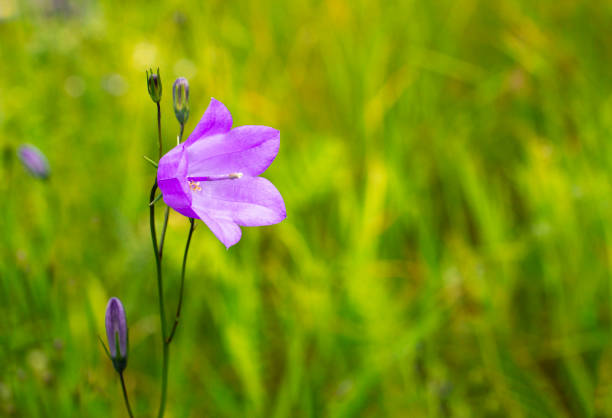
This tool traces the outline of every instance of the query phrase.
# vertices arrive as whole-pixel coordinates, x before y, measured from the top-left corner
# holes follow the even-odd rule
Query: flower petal
[[[184,149],[184,144],[179,144],[164,155],[163,155],[158,164],[157,177],[158,181],[177,177],[178,176],[184,176],[187,171],[187,154]]]
[[[280,142],[280,131],[264,126],[242,126],[234,129],[224,135],[217,135],[210,137],[205,141],[198,141],[187,147],[187,151],[189,158],[188,177],[224,175],[235,173],[241,173],[248,176],[257,176],[266,170],[278,153]]]
[[[189,185],[186,176],[188,162],[187,157],[187,152],[185,152],[183,144],[179,144],[162,157],[159,162],[157,176],[158,186],[163,195],[164,202],[178,212],[189,217],[196,217],[194,212],[190,209],[191,203]]]
[[[237,243],[241,238],[241,230],[239,226],[230,219],[220,218],[213,218],[202,211],[199,211],[199,217],[209,228],[218,239],[225,245],[227,249]]]
[[[275,224],[281,222],[286,216],[286,210],[282,197],[274,185],[266,179],[261,177],[244,177],[240,179],[201,182],[202,191],[192,193],[192,208],[196,213],[210,228],[221,241],[227,246],[233,245],[240,237],[233,243],[236,238],[235,231],[228,223],[233,223],[243,226],[259,226]],[[215,221],[219,225],[214,225]]]
[[[188,145],[204,137],[229,132],[233,123],[231,114],[227,108],[219,101],[213,98],[212,97],[210,103],[202,118],[188,138],[184,143]]]

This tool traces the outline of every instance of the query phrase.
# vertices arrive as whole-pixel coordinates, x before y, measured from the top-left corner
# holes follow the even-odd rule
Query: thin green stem
[[[167,332],[166,329],[165,308],[164,304],[163,287],[161,261],[160,254],[158,248],[155,224],[155,205],[149,206],[150,212],[150,225],[152,241],[156,262],[158,294],[160,319],[163,351],[162,376],[161,396],[158,417],[163,417],[165,408],[167,388],[168,366],[168,350],[169,348],[165,341]],[[149,202],[154,199],[157,188],[157,182],[155,182],[151,190]]]
[[[165,239],[169,215],[169,208],[170,207],[166,206],[164,214],[164,219],[161,232],[159,248],[159,255],[161,261],[161,257],[162,259]]]
[[[163,151],[162,145],[161,126],[161,114],[160,103],[156,101],[157,109],[157,117],[158,137],[159,158],[160,159],[161,159]]]
[[[162,380],[162,394],[159,407],[158,418],[163,418],[165,410],[166,399],[167,387],[168,374],[169,358],[169,345],[165,343],[164,339],[163,348],[163,357]]]
[[[159,254],[160,264],[163,254],[163,250],[168,221],[169,215],[169,207],[166,207],[164,215],[164,221],[162,227],[160,238],[159,249]],[[159,155],[159,159],[161,159],[163,152],[162,140],[161,131],[161,113],[160,104],[161,103],[157,102],[157,117],[158,137]]]
[[[127,410],[128,413],[131,418],[133,418],[133,414],[130,405],[124,380],[123,374],[122,372],[120,373],[119,374],[125,403]]]
[[[169,208],[166,208],[159,247],[157,239],[155,220],[155,204],[149,205],[150,215],[150,225],[152,242],[156,263],[159,309],[163,354],[161,392],[158,416],[160,418],[164,416],[167,392],[169,347],[166,343],[166,339],[167,331],[163,289],[162,270],[162,259],[163,247],[168,220],[169,212]],[[158,158],[161,160],[163,152],[163,148],[161,130],[161,110],[159,101],[156,102],[157,114],[158,146]],[[151,190],[149,202],[154,202],[157,189],[157,181],[155,181]]]
[[[180,125],[180,132],[178,137],[178,141],[177,141],[179,144],[182,139],[184,129],[184,125],[182,122]]]
[[[168,345],[172,340],[176,330],[180,316],[182,305],[184,285],[184,281],[186,265],[187,256],[191,239],[193,233],[194,227],[194,220],[190,218],[190,228],[186,245],[183,260],[181,275],[181,279],[179,295],[179,301],[177,306],[177,310],[171,332],[167,339],[165,340]],[[181,142],[184,131],[184,123],[180,123],[180,130],[179,134],[177,138],[177,146]]]
[[[190,217],[190,227],[185,249],[183,259],[182,266],[180,287],[179,298],[177,309],[174,322],[170,334],[166,340],[166,343],[169,344],[172,340],[179,322],[181,311],[183,299],[184,289],[184,284],[186,265],[189,247],[192,236],[195,226],[194,219]]]

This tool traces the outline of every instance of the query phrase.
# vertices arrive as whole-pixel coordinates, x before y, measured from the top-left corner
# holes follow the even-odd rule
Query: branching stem
[[[162,418],[164,414],[166,399],[168,370],[169,348],[168,344],[166,344],[166,323],[162,276],[161,261],[157,240],[155,222],[155,205],[151,205],[149,208],[150,214],[150,226],[152,241],[156,263],[158,291],[159,309],[161,329],[163,350],[162,376],[160,405],[159,408],[158,417]],[[149,202],[154,199],[157,188],[157,182],[155,182],[151,190]]]

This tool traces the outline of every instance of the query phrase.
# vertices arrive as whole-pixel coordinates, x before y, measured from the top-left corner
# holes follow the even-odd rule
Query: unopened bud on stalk
[[[128,332],[125,312],[121,302],[117,297],[112,297],[107,304],[105,322],[110,354],[114,367],[118,373],[122,373],[127,366],[128,344]]]
[[[155,103],[159,103],[161,99],[162,93],[162,87],[160,73],[159,74],[159,67],[157,70],[157,74],[153,73],[152,69],[146,72],[147,74],[147,83],[148,89],[150,96]]]
[[[28,172],[35,177],[42,179],[47,179],[50,174],[49,164],[46,157],[39,149],[32,145],[26,144],[19,146],[17,153],[20,160]]]
[[[189,86],[188,82],[185,78],[181,77],[174,82],[173,87],[173,96],[174,108],[176,117],[180,124],[185,124],[188,118],[189,114]]]

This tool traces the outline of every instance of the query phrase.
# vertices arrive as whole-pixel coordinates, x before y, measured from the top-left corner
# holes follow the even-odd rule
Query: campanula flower
[[[47,179],[50,174],[50,170],[48,161],[44,154],[39,149],[32,145],[25,144],[20,146],[17,151],[18,156],[25,168],[35,177],[42,179]]]
[[[120,373],[124,370],[127,364],[128,344],[128,331],[125,311],[121,302],[118,298],[112,297],[108,302],[106,310],[105,323],[110,355],[116,370]]]
[[[274,185],[265,178],[259,177],[273,161],[279,151],[280,135],[278,130],[264,126],[244,126],[232,128],[232,115],[222,103],[213,98],[202,118],[186,141],[178,145],[161,158],[158,168],[157,179],[165,203],[185,216],[202,220],[227,248],[237,243],[241,237],[241,226],[260,226],[280,223],[286,216],[286,209],[281,195]]]

